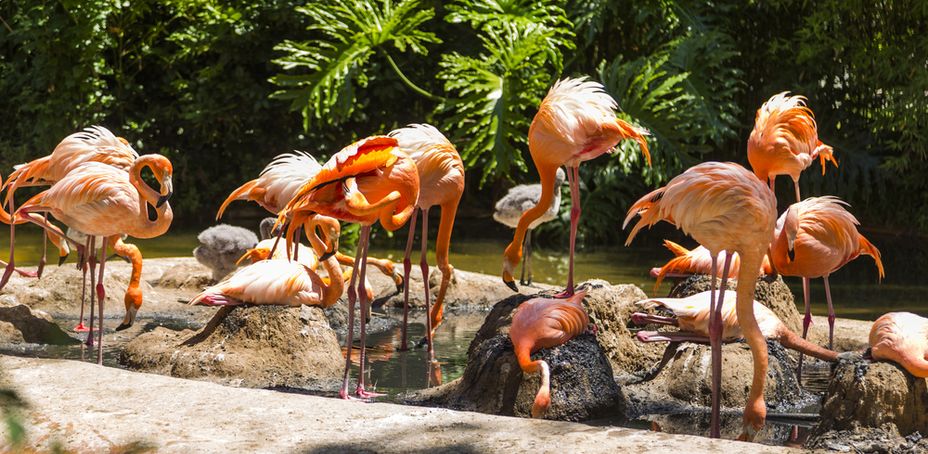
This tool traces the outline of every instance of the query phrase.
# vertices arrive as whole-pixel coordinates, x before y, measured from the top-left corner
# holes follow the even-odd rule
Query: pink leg
[[[426,332],[424,339],[427,345],[427,349],[430,359],[434,362],[434,357],[433,340],[431,336],[432,328],[431,317],[428,315],[431,313],[430,302],[429,273],[429,267],[427,259],[428,243],[428,215],[429,209],[426,208],[422,210],[422,230],[420,240],[421,245],[420,268],[423,280],[426,315]]]
[[[710,424],[710,436],[714,438],[720,438],[720,395],[721,389],[722,335],[723,329],[721,319],[722,309],[732,254],[731,250],[727,252],[722,271],[722,277],[717,298],[715,296],[713,288],[711,295],[710,314],[710,325],[709,329],[710,337],[712,368],[712,402]],[[713,257],[711,280],[712,284],[710,288],[714,286],[717,273],[717,257]]]
[[[669,333],[650,331],[640,331],[635,335],[638,341],[647,343],[654,342],[687,342],[703,344],[711,344],[710,338],[690,333],[681,332]]]
[[[9,260],[3,274],[0,278],[0,291],[4,288],[15,268],[14,245],[15,247],[15,204],[12,196],[10,197],[9,208],[9,212],[11,216],[10,225],[10,249]]]
[[[794,182],[795,193],[797,202],[801,202],[800,192],[798,183],[798,179],[795,179]]]
[[[809,327],[812,323],[810,293],[810,279],[803,276],[802,280],[805,311],[805,315],[803,319],[803,327],[802,338],[806,340]],[[802,368],[804,360],[804,355],[800,352],[797,369],[797,378],[801,384]]]
[[[94,236],[90,236],[89,239],[90,248],[86,252],[90,266],[89,265],[90,283],[91,290],[90,293],[90,311],[89,320],[90,324],[88,336],[85,342],[87,346],[92,348],[94,344],[93,336],[95,323],[95,301],[96,295],[94,290],[96,285],[96,276],[95,272],[96,268],[96,247],[95,249],[96,239]]]
[[[404,295],[403,318],[401,341],[398,351],[404,351],[408,350],[408,340],[407,336],[408,324],[409,296],[409,288],[411,265],[411,252],[414,240],[416,222],[419,209],[414,209],[409,222],[409,229],[403,264],[404,274]]]
[[[298,228],[295,233],[295,239],[293,247],[293,259],[294,261],[298,261],[299,249],[299,245],[301,237],[301,232]]]
[[[79,323],[74,329],[75,332],[87,332],[89,329],[83,324],[84,316],[84,309],[86,301],[86,286],[88,267],[88,259],[85,254],[80,254],[79,261],[79,265],[82,271],[82,292],[81,309]],[[89,235],[85,241],[85,251],[91,251],[90,239]]]
[[[581,203],[579,193],[579,167],[568,167],[567,174],[570,186],[571,198],[571,222],[570,239],[569,262],[569,270],[567,286],[564,292],[554,296],[557,298],[562,298],[574,295],[574,256],[578,224],[581,213]]]
[[[103,343],[104,321],[104,306],[106,294],[105,295],[104,280],[104,273],[107,249],[107,237],[103,237],[101,247],[100,266],[99,277],[96,286],[97,297],[99,306],[99,311],[98,344],[97,346],[98,350],[97,363],[102,366],[103,358]]]
[[[38,277],[37,273],[35,272],[14,268],[14,272],[15,272],[21,276],[24,277],[30,278],[34,278]],[[4,267],[4,268],[8,265],[7,262],[0,260],[0,267]]]
[[[356,260],[355,265],[352,269],[352,272],[347,292],[348,294],[348,314],[346,344],[346,362],[342,387],[338,395],[343,399],[354,399],[348,394],[349,376],[351,368],[351,358],[353,347],[353,335],[355,304],[358,295],[357,288],[359,270],[358,269],[358,260],[360,260],[363,243],[359,241],[357,247],[355,258]],[[362,227],[362,239],[363,237],[364,227]]]
[[[658,324],[672,326],[678,326],[678,319],[671,317],[658,316],[637,312],[631,315],[631,320],[635,325]]]
[[[833,342],[834,326],[836,318],[835,312],[833,307],[830,289],[829,279],[828,275],[823,277],[825,288],[828,311],[829,333],[829,349],[833,349]]]
[[[361,232],[361,241],[363,245],[362,255],[357,256],[355,260],[360,260],[359,288],[360,310],[360,332],[359,375],[358,384],[355,393],[360,398],[367,399],[382,396],[382,394],[366,391],[364,386],[365,376],[366,348],[366,320],[370,312],[370,304],[367,293],[362,287],[365,281],[370,231],[371,226],[363,226]]]
[[[47,261],[47,236],[43,230],[42,240],[43,238],[42,249],[42,255],[39,262],[36,273],[38,278],[41,278]],[[47,220],[48,216],[47,212],[43,212],[43,228],[47,228]]]
[[[523,246],[523,255],[522,270],[520,284],[524,286],[529,286],[532,284],[533,278],[531,267],[532,241],[532,237],[533,229],[529,228],[526,233],[525,240]]]

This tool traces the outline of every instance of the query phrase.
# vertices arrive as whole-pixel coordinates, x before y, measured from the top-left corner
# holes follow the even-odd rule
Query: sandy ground
[[[682,452],[691,453],[726,452],[776,453],[797,451],[784,448],[612,427],[593,427],[581,424],[535,420],[380,403],[370,404],[263,390],[237,388],[103,367],[75,361],[26,359],[0,355],[0,369],[29,402],[27,429],[31,441],[46,446],[57,439],[67,448],[82,452],[101,451],[135,442],[150,442],[161,452],[501,452]]]

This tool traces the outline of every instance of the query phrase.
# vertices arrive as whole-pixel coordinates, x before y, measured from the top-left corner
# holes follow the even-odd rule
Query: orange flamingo
[[[869,343],[871,347],[871,356],[875,359],[895,362],[900,365],[913,375],[920,378],[928,378],[928,319],[908,312],[894,312],[883,315],[874,322],[869,335]]]
[[[696,274],[703,274],[708,275],[711,271],[712,257],[708,249],[701,245],[691,250],[669,240],[664,239],[664,246],[674,253],[675,257],[667,262],[664,266],[651,269],[650,275],[657,279],[653,290],[657,291],[663,279],[668,276],[673,277],[685,277]],[[736,252],[732,258],[728,278],[736,278],[740,268],[740,259]],[[771,274],[772,270],[767,256],[765,254],[761,269],[762,274]],[[719,259],[725,261],[727,252],[721,251]]]
[[[641,216],[629,235],[625,245],[630,243],[641,228],[665,220],[677,226],[707,248],[713,257],[710,275],[717,275],[717,256],[723,251],[728,251],[722,270],[719,298],[715,299],[715,279],[711,283],[712,299],[710,306],[710,338],[712,349],[712,404],[711,437],[720,437],[719,412],[719,396],[721,380],[721,351],[722,327],[721,312],[732,254],[737,251],[741,261],[736,290],[736,313],[746,340],[751,349],[754,366],[752,385],[744,415],[744,430],[742,438],[751,440],[764,423],[766,412],[763,395],[765,384],[768,356],[765,340],[754,315],[753,296],[763,257],[773,236],[776,213],[776,201],[773,192],[750,172],[735,163],[706,162],[693,167],[674,178],[665,186],[642,197],[630,209],[624,223],[623,228],[637,215]]]
[[[128,173],[111,166],[97,162],[87,162],[73,170],[47,190],[37,195],[25,203],[17,213],[47,212],[73,228],[90,235],[91,270],[94,265],[94,237],[102,237],[99,278],[96,289],[99,304],[98,363],[102,363],[103,306],[105,299],[105,290],[103,284],[107,245],[115,246],[123,234],[139,238],[153,238],[166,232],[173,219],[173,214],[167,202],[173,191],[172,177],[173,169],[169,160],[163,156],[153,154],[139,157],[131,166]],[[141,170],[146,167],[150,169],[159,183],[161,189],[156,191],[141,180]],[[127,307],[127,319],[130,324],[137,308]],[[148,210],[149,205],[155,207],[156,219],[150,220]],[[91,285],[95,286],[91,272]],[[93,323],[93,316],[91,312],[91,331]]]
[[[543,417],[550,404],[550,368],[544,360],[531,360],[531,354],[543,348],[549,348],[561,345],[585,331],[590,323],[587,313],[581,303],[587,292],[580,291],[565,299],[536,297],[524,302],[517,307],[512,319],[509,336],[513,344],[515,355],[521,368],[524,373],[541,373],[541,384],[534,400],[531,412],[533,418]]]
[[[110,130],[100,126],[93,126],[68,136],[59,143],[50,155],[32,161],[17,167],[2,188],[8,190],[3,204],[10,206],[10,212],[16,212],[13,195],[19,187],[44,186],[54,184],[78,166],[86,162],[100,162],[127,171],[138,155],[125,139],[114,135]],[[10,261],[4,275],[0,280],[0,289],[3,288],[13,268],[13,252],[15,244],[15,224],[10,224]],[[67,244],[63,238],[48,234],[48,238],[59,248],[59,264],[63,263],[68,254]],[[43,253],[37,273],[40,278],[46,261],[45,254],[45,243],[43,240]]]
[[[817,157],[821,161],[823,176],[829,160],[837,167],[832,147],[824,144],[818,138],[817,127],[813,112],[806,106],[806,98],[801,96],[788,96],[788,92],[782,92],[770,98],[756,113],[755,124],[748,141],[748,159],[757,177],[770,184],[770,189],[774,189],[776,175],[789,175],[793,180],[797,202],[801,200],[798,182],[801,172],[810,166]]]
[[[306,183],[310,181],[322,168],[315,158],[307,153],[298,151],[291,153],[285,153],[277,156],[263,169],[258,178],[249,181],[233,191],[221,205],[216,216],[217,221],[221,218],[228,206],[234,201],[238,200],[255,202],[273,214],[278,214]],[[395,271],[393,263],[388,260],[369,257],[367,262],[377,268],[384,274],[392,278],[398,290],[402,285],[402,280]],[[354,267],[354,258],[337,252],[336,257],[341,265]],[[294,255],[299,256],[299,250],[295,250]]]
[[[230,306],[244,304],[261,304],[294,306],[309,305],[326,308],[335,304],[342,293],[344,284],[340,266],[334,256],[340,231],[339,222],[331,218],[327,218],[319,222],[326,230],[323,241],[314,232],[308,237],[316,255],[326,257],[322,262],[329,278],[326,283],[314,270],[302,263],[283,259],[262,260],[240,269],[219,283],[206,289],[189,302],[191,304],[200,304],[216,306]]]
[[[832,303],[829,281],[829,275],[862,254],[870,255],[875,261],[880,278],[884,278],[884,271],[879,250],[857,231],[858,220],[845,209],[846,203],[835,197],[828,196],[810,198],[792,205],[778,218],[774,242],[771,246],[771,254],[775,268],[784,276],[798,276],[803,278],[805,313],[803,324],[803,339],[807,336],[808,328],[812,321],[811,316],[809,279],[823,277],[828,307],[829,335],[829,349],[833,344],[833,335],[835,315]]]
[[[287,248],[291,247],[294,230],[317,214],[328,216],[344,221],[360,223],[362,227],[356,255],[361,264],[353,269],[348,291],[349,311],[348,326],[353,326],[354,308],[359,292],[358,283],[365,280],[368,246],[371,227],[377,221],[388,231],[395,231],[407,222],[415,209],[419,193],[419,179],[415,161],[399,149],[397,139],[385,136],[373,136],[355,142],[336,153],[310,181],[305,184],[279,214],[278,226],[290,224],[287,234]],[[360,398],[370,398],[379,395],[364,390],[364,361],[366,338],[366,317],[370,303],[365,292],[360,292],[361,319],[360,328],[360,367],[358,383],[355,393]],[[348,382],[351,363],[351,348],[347,353],[343,384],[339,396],[348,399]],[[352,346],[352,330],[349,330],[346,346]]]
[[[576,234],[581,210],[579,192],[579,165],[612,150],[623,139],[633,139],[637,141],[649,165],[650,157],[645,138],[647,131],[616,118],[617,105],[614,99],[605,92],[602,85],[584,78],[567,79],[557,82],[550,90],[542,102],[529,130],[528,141],[530,153],[540,177],[542,192],[538,203],[521,216],[512,241],[505,250],[502,277],[507,286],[518,292],[512,273],[521,259],[524,238],[530,225],[548,210],[554,197],[556,169],[565,165],[571,192],[571,219],[569,273],[565,295],[573,295],[574,287],[573,277]]]
[[[673,317],[656,316],[638,312],[632,314],[632,320],[636,325],[655,324],[678,326],[681,332],[671,333],[648,331],[639,331],[636,336],[640,342],[686,342],[709,343],[709,328],[711,293],[706,291],[683,298],[654,298],[640,301],[636,304],[645,309],[664,308],[673,313]],[[806,341],[793,332],[768,308],[757,301],[753,301],[754,312],[760,331],[766,339],[776,340],[786,347],[826,361],[835,362],[838,357],[837,353]],[[736,292],[727,290],[721,312],[722,320],[722,337],[725,343],[743,338],[735,307]]]
[[[405,282],[409,282],[410,260],[418,210],[422,213],[421,253],[420,264],[425,292],[426,310],[428,314],[425,339],[430,357],[434,361],[433,336],[442,321],[444,298],[454,270],[449,261],[450,239],[458,206],[464,190],[464,165],[454,145],[435,127],[427,124],[412,124],[407,127],[392,131],[389,135],[397,140],[399,147],[415,161],[419,177],[420,187],[418,202],[409,222],[409,231],[403,264]],[[441,206],[441,217],[436,244],[436,257],[442,277],[434,307],[430,307],[429,270],[427,255],[429,209],[434,206]],[[404,314],[400,349],[404,351],[407,347],[408,305],[408,285],[404,290]]]

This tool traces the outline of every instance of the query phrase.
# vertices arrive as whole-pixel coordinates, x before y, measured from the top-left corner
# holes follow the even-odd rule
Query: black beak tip
[[[59,257],[58,265],[59,267],[63,264],[64,264],[66,260],[68,257],[68,255],[64,255]]]
[[[116,326],[115,331],[122,331],[131,327],[133,325],[130,323],[121,323],[117,328]]]
[[[791,262],[794,261],[795,261],[795,250],[793,249],[788,249],[788,257]]]
[[[519,293],[519,290],[517,286],[514,281],[505,281],[504,279],[504,282],[509,288],[515,292]]]
[[[320,258],[320,261],[324,261],[330,258],[336,254],[336,251],[330,251],[332,252],[327,252],[323,254]]]

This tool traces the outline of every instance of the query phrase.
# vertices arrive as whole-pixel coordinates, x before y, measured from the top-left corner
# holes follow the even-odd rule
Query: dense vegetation
[[[786,90],[805,95],[816,112],[823,140],[835,147],[841,168],[822,177],[817,163],[802,179],[805,194],[836,194],[850,201],[866,225],[928,232],[928,22],[928,2],[909,0],[632,1],[628,0],[167,0],[17,0],[0,4],[0,97],[5,120],[0,135],[0,169],[48,153],[61,138],[81,127],[100,123],[127,137],[140,152],[161,152],[174,161],[178,220],[192,225],[209,220],[220,200],[234,187],[255,175],[273,155],[296,148],[325,156],[356,138],[414,122],[433,122],[454,139],[469,169],[467,202],[471,211],[488,214],[493,199],[513,183],[535,180],[524,137],[537,105],[547,89],[559,77],[586,75],[603,82],[629,119],[653,131],[654,166],[646,169],[634,143],[622,144],[616,157],[602,157],[583,168],[585,239],[620,240],[617,215],[633,197],[702,159],[745,161],[745,143],[756,109],[770,95]]]

